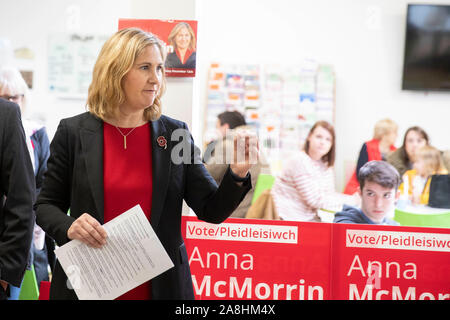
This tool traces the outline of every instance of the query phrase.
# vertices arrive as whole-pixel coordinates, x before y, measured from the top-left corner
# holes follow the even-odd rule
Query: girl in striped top
[[[335,185],[333,168],[335,157],[335,135],[333,126],[329,123],[325,121],[318,121],[311,129],[305,142],[304,150],[287,160],[281,173],[276,179],[271,191],[278,214],[283,220],[302,221],[320,221],[318,214],[318,209],[323,209],[335,211],[340,211],[344,203],[348,205],[359,206],[360,202],[360,198],[358,194],[351,195],[344,195],[335,191]]]

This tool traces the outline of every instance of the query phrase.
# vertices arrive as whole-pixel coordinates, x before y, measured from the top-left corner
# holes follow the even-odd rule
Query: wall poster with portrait
[[[119,19],[119,30],[131,27],[135,27],[154,34],[165,44],[167,55],[165,66],[167,77],[195,77],[196,64],[197,30],[197,21],[189,20],[165,20],[143,19]]]

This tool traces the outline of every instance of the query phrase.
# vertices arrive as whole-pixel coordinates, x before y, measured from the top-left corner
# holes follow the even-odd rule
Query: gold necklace
[[[126,151],[127,147],[126,138],[133,130],[137,128],[137,127],[132,128],[126,135],[123,134],[120,129],[116,126],[115,127],[123,137],[124,139],[124,148]]]

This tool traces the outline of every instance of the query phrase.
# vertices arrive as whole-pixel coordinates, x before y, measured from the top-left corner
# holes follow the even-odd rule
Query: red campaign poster
[[[165,73],[167,77],[195,77],[196,64],[197,30],[197,21],[189,20],[160,20],[138,19],[119,19],[119,30],[126,28],[133,27],[139,28],[145,31],[155,34],[165,45],[167,54],[165,67],[166,71]]]
[[[309,300],[409,300],[432,299],[450,300],[450,229],[436,228],[383,226],[263,220],[230,218],[218,225],[203,222],[194,217],[183,217],[182,229],[188,253],[196,299]]]
[[[450,300],[450,229],[415,227],[405,227],[335,224],[333,228],[333,276],[332,295],[334,299],[353,300],[421,300],[425,299],[440,300]]]
[[[300,223],[294,222],[228,218],[226,222],[218,225],[202,222],[193,217],[183,217],[182,229],[189,258],[195,295],[196,299],[283,300],[330,299],[329,291],[330,240],[330,224],[318,223],[309,223],[306,228]]]

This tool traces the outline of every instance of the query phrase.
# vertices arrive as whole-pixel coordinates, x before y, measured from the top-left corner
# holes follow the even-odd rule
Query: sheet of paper
[[[55,253],[65,272],[68,277],[68,286],[74,289],[80,300],[112,300],[160,274],[174,266],[172,262],[146,217],[140,206],[136,206],[123,213],[114,219],[103,225],[108,235],[106,244],[100,248],[92,248],[77,240],[73,240],[55,250]]]

